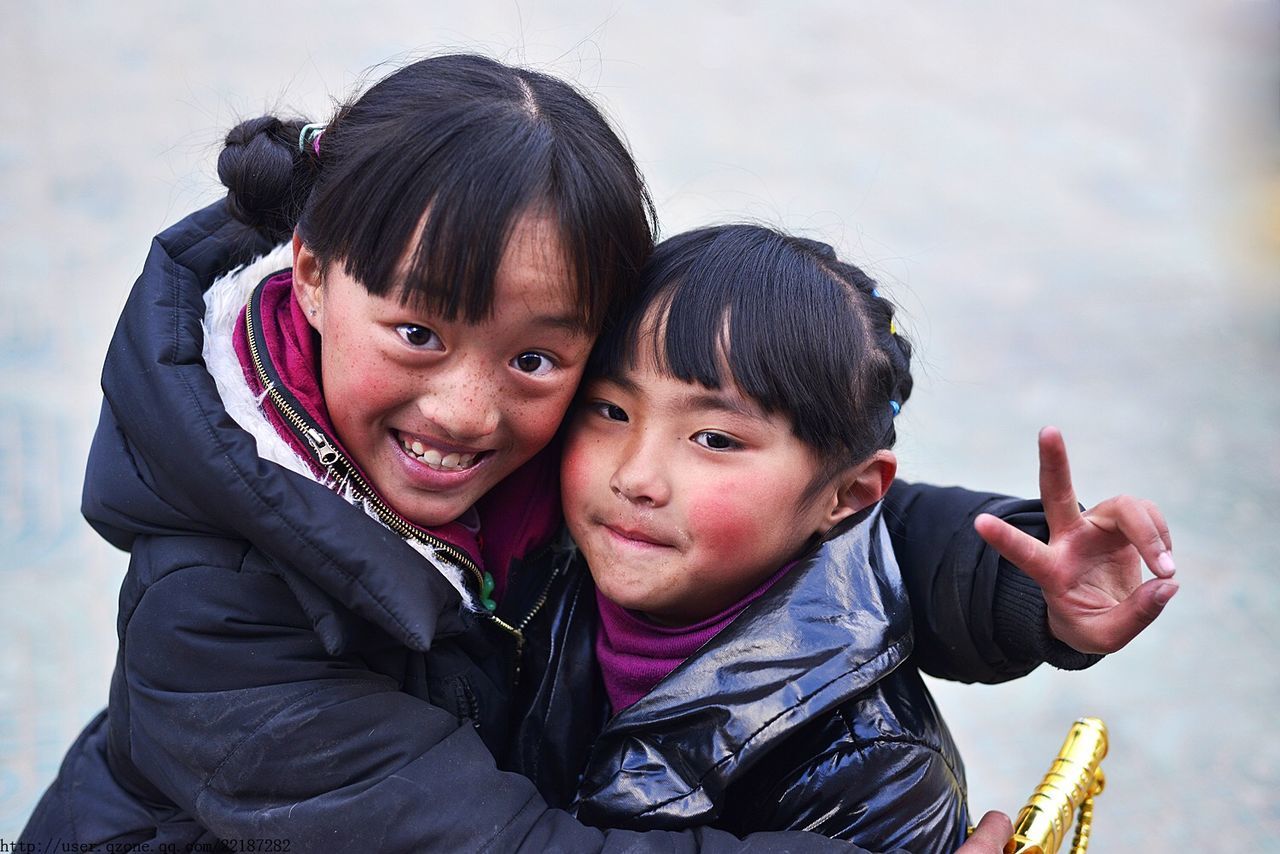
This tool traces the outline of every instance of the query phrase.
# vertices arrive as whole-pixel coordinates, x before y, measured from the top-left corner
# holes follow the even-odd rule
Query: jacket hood
[[[141,535],[211,535],[244,539],[270,559],[306,610],[330,653],[340,653],[356,630],[352,615],[373,622],[413,649],[427,650],[433,637],[463,631],[471,620],[458,590],[415,549],[366,513],[353,513],[349,501],[320,483],[262,416],[231,350],[230,327],[248,292],[267,271],[289,266],[287,254],[267,255],[273,247],[230,218],[221,201],[190,216],[157,237],[123,311],[109,349],[102,376],[104,406],[87,467],[82,509],[87,520],[111,543],[125,550]],[[206,307],[204,292],[217,275],[256,258],[261,260],[224,278]],[[209,339],[205,334],[206,308],[209,312]]]
[[[865,519],[826,542],[639,701],[612,718],[596,741],[579,790],[578,813],[589,820],[595,802],[607,806],[608,815],[644,816],[646,826],[665,826],[664,817],[684,827],[711,819],[727,784],[803,723],[826,712],[877,682],[910,656],[913,635],[908,599],[878,507]]]

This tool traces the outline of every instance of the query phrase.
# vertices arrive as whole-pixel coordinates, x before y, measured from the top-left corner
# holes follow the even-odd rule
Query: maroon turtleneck
[[[640,613],[626,609],[596,592],[600,621],[595,644],[597,656],[607,694],[615,714],[634,704],[701,647],[731,623],[751,604],[778,582],[798,561],[792,561],[784,566],[755,589],[725,610],[688,626],[670,627],[656,624]]]

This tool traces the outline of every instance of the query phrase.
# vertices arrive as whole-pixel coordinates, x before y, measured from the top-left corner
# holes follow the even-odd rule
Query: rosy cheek
[[[410,396],[397,384],[392,373],[387,370],[366,365],[354,366],[343,375],[341,382],[330,384],[326,382],[325,391],[326,402],[335,420],[341,420],[336,410],[357,413],[366,420],[385,414],[383,410]]]
[[[351,373],[351,383],[360,396],[375,399],[381,398],[393,392],[397,385],[396,374],[391,366],[378,364],[373,365],[363,364]]]
[[[772,507],[775,502],[770,490],[763,488],[759,480],[750,478],[717,478],[713,488],[698,490],[698,494],[689,494],[684,502],[690,529],[700,546],[706,547],[716,554],[737,554],[759,539],[762,526],[767,524],[768,513],[761,509]]]
[[[608,473],[600,444],[582,435],[581,431],[571,429],[565,444],[561,467],[561,479],[565,506],[569,513],[573,512],[570,508],[576,507],[599,486],[602,481],[607,481]]]

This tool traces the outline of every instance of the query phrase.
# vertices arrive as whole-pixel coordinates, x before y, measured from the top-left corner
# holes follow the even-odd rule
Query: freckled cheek
[[[518,426],[518,432],[541,444],[550,441],[558,429],[564,416],[566,407],[557,403],[540,402],[524,406],[516,405],[511,414]]]
[[[355,405],[366,411],[377,412],[384,409],[396,407],[412,400],[422,392],[421,384],[414,382],[413,377],[406,377],[403,371],[397,371],[392,365],[361,363],[353,365],[345,374],[342,382],[343,396],[349,396]]]
[[[357,429],[365,429],[386,410],[412,398],[412,390],[408,388],[403,376],[382,360],[363,357],[358,353],[339,351],[322,353],[322,380],[325,403],[336,426]]]
[[[519,437],[523,442],[540,448],[550,441],[559,428],[573,399],[576,384],[569,384],[554,394],[521,400],[508,390],[498,390],[497,394],[505,409],[503,416],[513,434]]]

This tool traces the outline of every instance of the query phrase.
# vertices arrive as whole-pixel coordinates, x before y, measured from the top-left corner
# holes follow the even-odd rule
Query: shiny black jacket
[[[526,633],[530,649],[522,681],[530,713],[518,724],[510,765],[536,780],[551,802],[566,804],[585,822],[604,827],[677,829],[708,824],[741,834],[762,830],[805,829],[852,841],[870,850],[951,851],[963,841],[967,820],[964,774],[959,754],[910,657],[913,646],[912,620],[904,586],[879,511],[825,543],[638,702],[609,719],[598,670],[590,664],[597,620],[594,589],[580,555],[561,560],[552,601]]]
[[[641,837],[592,829],[547,806],[529,780],[496,770],[491,750],[503,743],[510,710],[512,638],[463,608],[457,591],[400,539],[329,489],[259,456],[256,441],[230,418],[202,356],[203,293],[218,276],[272,248],[231,220],[220,202],[194,214],[158,236],[123,311],[103,371],[104,406],[85,475],[84,514],[97,531],[132,556],[120,595],[119,650],[107,707],[77,739],[21,837],[31,842],[176,844],[283,839],[290,851],[545,850],[737,850],[740,843],[715,830]],[[1014,584],[988,552],[936,531],[913,528],[911,511],[902,514],[904,544],[918,543],[929,556],[919,575],[923,612],[948,639],[936,651],[939,667],[967,678],[1006,678],[1026,671],[1044,657],[1043,604],[1033,586]],[[501,612],[512,619],[534,604],[544,581],[516,567]],[[832,843],[814,835],[756,839],[746,847],[827,850]],[[938,504],[954,509],[953,534],[987,498],[959,492]],[[1001,624],[1014,632],[997,643]]]

